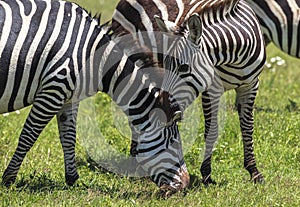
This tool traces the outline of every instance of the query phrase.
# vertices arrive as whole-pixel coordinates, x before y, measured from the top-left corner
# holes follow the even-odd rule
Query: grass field
[[[300,75],[299,60],[290,57],[282,53],[272,45],[268,47],[268,65],[263,72],[260,78],[261,82],[255,110],[255,131],[254,136],[255,150],[258,167],[265,177],[265,185],[256,185],[249,182],[250,177],[247,171],[243,169],[243,151],[237,113],[234,109],[234,92],[229,92],[224,96],[223,125],[213,158],[213,177],[218,183],[207,188],[202,185],[196,184],[184,191],[176,194],[167,199],[160,198],[156,195],[158,188],[147,179],[129,178],[117,174],[102,171],[88,163],[85,147],[88,142],[95,141],[97,147],[97,137],[90,138],[90,135],[84,134],[84,129],[79,130],[78,141],[76,148],[78,169],[81,177],[73,188],[65,185],[63,155],[59,140],[55,119],[49,124],[26,157],[18,175],[16,184],[8,189],[0,184],[0,206],[7,206],[222,206],[300,206],[300,152],[299,145],[300,123],[300,84],[299,79]],[[87,100],[82,104],[80,122],[85,127],[92,127],[97,126],[110,145],[123,154],[128,154],[130,140],[126,133],[121,135],[116,128],[115,117],[112,112],[114,110],[108,97],[100,94],[95,98]],[[29,109],[20,110],[20,114],[12,113],[7,116],[0,115],[0,175],[2,175],[18,142],[18,137]],[[203,120],[200,120],[195,140],[191,141],[182,136],[185,149],[185,158],[190,174],[197,179],[200,175],[199,169],[203,156]],[[116,1],[83,1],[76,1],[93,12],[99,11],[103,12],[103,21],[109,20]],[[96,111],[87,117],[85,110],[89,109],[90,102],[94,105]],[[91,115],[97,114],[95,120]]]

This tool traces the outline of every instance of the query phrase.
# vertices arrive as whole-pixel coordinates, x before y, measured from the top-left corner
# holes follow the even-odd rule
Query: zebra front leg
[[[137,153],[138,154],[137,148],[138,142],[138,138],[139,134],[138,131],[137,133],[135,129],[132,125],[130,126],[132,134],[131,140],[130,153],[130,154],[132,157],[136,157]]]
[[[65,170],[65,177],[67,185],[73,185],[75,182],[79,177],[76,166],[75,157],[76,132],[76,125],[78,109],[79,103],[71,103],[63,106],[63,108],[58,112],[57,117],[58,127],[60,135],[60,139],[62,146],[64,154]]]
[[[257,93],[259,83],[258,80],[253,84],[248,86],[244,86],[236,89],[237,97],[237,103],[240,122],[240,126],[242,133],[243,142],[244,150],[244,166],[251,176],[251,179],[256,183],[263,183],[264,181],[263,175],[257,170],[256,163],[254,153],[253,138],[252,140],[253,135],[254,125],[253,110],[255,98]]]
[[[212,180],[211,175],[211,165],[212,153],[213,149],[218,137],[218,111],[220,98],[223,92],[219,90],[215,90],[211,89],[210,90],[203,93],[202,96],[202,104],[205,121],[205,151],[204,160],[202,164],[200,169],[202,176],[202,181],[205,185],[214,184],[216,182]]]
[[[46,101],[49,100],[49,96],[44,96],[42,95],[37,97],[35,101],[27,118],[20,136],[19,139],[18,145],[13,155],[11,160],[2,177],[2,183],[7,187],[14,183],[23,160],[27,153],[31,148],[44,128],[59,110],[62,104],[58,104],[54,106]]]

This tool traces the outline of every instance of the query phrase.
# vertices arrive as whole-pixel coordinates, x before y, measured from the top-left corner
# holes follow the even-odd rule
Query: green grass
[[[117,4],[120,1],[114,0],[109,0],[111,1],[103,0],[67,0],[73,2],[74,2],[78,4],[87,10],[87,11],[92,13],[92,15],[97,14],[101,14],[102,18],[101,17],[101,22],[103,23],[107,21],[111,20],[113,10],[115,9]]]
[[[117,130],[118,123],[114,119],[110,100],[100,93],[96,98],[87,100],[82,104],[79,124],[86,128],[79,128],[78,143],[76,147],[78,169],[81,176],[74,187],[65,186],[63,156],[59,140],[55,119],[49,124],[26,157],[21,168],[15,185],[8,189],[0,184],[0,206],[7,206],[223,206],[299,206],[300,188],[300,155],[299,144],[300,124],[300,112],[298,107],[300,103],[299,60],[290,57],[278,51],[272,44],[268,49],[268,58],[279,56],[287,62],[284,66],[277,66],[273,63],[274,69],[266,68],[260,77],[261,81],[259,93],[256,101],[255,118],[255,131],[254,136],[255,150],[258,167],[265,177],[266,181],[265,185],[255,185],[250,182],[248,173],[243,168],[243,152],[237,114],[233,108],[234,104],[234,92],[229,92],[223,97],[227,107],[223,112],[223,125],[213,158],[213,177],[219,184],[206,188],[202,185],[195,185],[189,189],[174,195],[167,199],[156,197],[157,187],[147,179],[129,178],[116,174],[102,171],[95,169],[88,163],[84,147],[90,139],[96,143],[98,137],[93,137],[94,134],[98,135],[100,131],[92,131],[97,126],[110,145],[123,154],[128,154],[130,141],[128,135],[128,129],[124,128]],[[18,137],[29,109],[22,110],[20,115],[12,113],[8,116],[0,116],[0,175],[3,173],[13,153],[18,141]],[[196,140],[191,143],[186,137],[182,137],[185,148],[185,157],[190,174],[200,177],[199,167],[203,157],[203,119],[199,124]],[[93,8],[92,12],[102,11],[104,20],[109,19],[116,1],[97,1],[97,5],[91,4],[92,1],[82,1],[78,2],[87,8]],[[88,107],[90,103],[95,107],[95,112]],[[84,113],[91,111],[92,115],[88,116]],[[121,129],[125,131],[123,135],[119,133]],[[91,118],[93,114],[97,115],[95,119]],[[192,146],[186,147],[188,142]],[[98,147],[103,150],[103,145]]]

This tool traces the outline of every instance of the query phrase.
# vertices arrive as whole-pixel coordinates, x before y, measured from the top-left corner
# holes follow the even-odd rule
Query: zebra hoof
[[[2,184],[7,187],[10,187],[13,183],[14,185],[17,176],[9,172],[7,171],[9,170],[5,170],[5,171],[2,177]]]
[[[218,184],[213,180],[212,180],[210,175],[208,176],[203,177],[202,182],[207,188],[209,185],[213,185]]]
[[[264,178],[262,174],[258,172],[258,173],[253,174],[251,180],[256,184],[264,184],[265,182]]]
[[[69,175],[64,176],[66,177],[66,184],[69,186],[71,186],[78,180],[79,176],[76,172],[76,174],[71,176]]]

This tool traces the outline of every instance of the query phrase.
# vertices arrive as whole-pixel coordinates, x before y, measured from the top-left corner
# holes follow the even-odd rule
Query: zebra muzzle
[[[166,182],[167,183],[162,183],[162,184],[159,189],[158,195],[163,196],[167,196],[167,197],[171,195],[188,187],[190,182],[190,177],[188,173],[184,167],[183,169],[181,169],[180,181],[174,181],[170,183]]]

